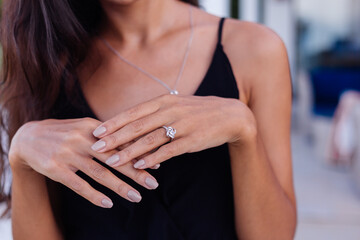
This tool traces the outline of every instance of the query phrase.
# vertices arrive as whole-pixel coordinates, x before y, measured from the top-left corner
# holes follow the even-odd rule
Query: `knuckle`
[[[176,148],[174,146],[168,145],[164,145],[166,146],[163,146],[162,152],[163,152],[165,156],[174,156]]]
[[[58,149],[56,150],[60,150],[60,149],[64,151],[67,149],[68,149],[69,145],[69,142],[72,142],[73,138],[69,136],[64,136],[64,138],[60,140],[58,144]],[[58,151],[56,151],[52,154],[58,154]]]
[[[112,146],[116,145],[117,141],[117,137],[116,136],[112,134],[113,135],[106,136],[104,140],[105,141],[107,145]]]
[[[75,146],[73,145],[76,144],[83,142],[86,138],[87,140],[87,138],[84,132],[78,130],[69,140],[71,144],[71,146]]]
[[[93,129],[97,127],[101,122],[95,119],[88,117],[86,117],[82,119],[84,120],[84,121],[89,128]]]
[[[120,159],[130,159],[128,160],[132,159],[132,150],[130,148],[127,148],[123,149],[122,152],[121,150],[119,154],[120,156],[121,154]]]
[[[98,179],[100,179],[104,178],[105,175],[107,170],[103,167],[101,165],[95,164],[97,165],[90,165],[89,169],[92,176],[93,176]]]
[[[43,168],[47,174],[52,175],[56,172],[57,168],[58,168],[57,159],[55,156],[53,156],[47,161],[43,162]]]
[[[78,143],[80,139],[81,138],[71,137],[66,137],[66,136],[61,140],[60,140],[58,144],[58,148],[53,151],[52,155],[55,161],[55,157],[59,157],[61,159],[71,152],[71,146],[74,146],[74,144]]]
[[[159,101],[160,105],[161,105],[166,108],[166,106],[172,105],[171,106],[179,102],[181,102],[181,98],[179,96],[168,94],[164,94],[166,95],[163,95],[159,97]]]
[[[69,143],[73,144],[71,143],[77,142],[83,139],[83,133],[80,129],[76,129],[76,128],[68,131],[64,136],[62,144],[67,145]]]
[[[142,130],[144,127],[144,121],[142,120],[136,120],[138,121],[134,121],[131,125],[131,127],[133,131],[134,132],[136,133],[142,131]]]
[[[143,141],[145,141],[143,142],[147,145],[153,145],[156,141],[156,137],[154,135],[150,134],[150,135],[145,136]]]
[[[117,187],[117,191],[120,195],[125,196],[126,196],[127,191],[127,187],[125,183],[123,182],[119,182],[121,183],[118,183]]]
[[[145,175],[143,171],[139,170],[138,169],[135,173],[133,181],[134,180],[137,182],[141,182],[144,178]]]
[[[79,193],[83,191],[83,186],[84,186],[82,182],[78,180],[70,180],[69,184],[70,188],[72,188],[74,191],[79,192]]]
[[[102,126],[111,131],[111,130],[116,129],[117,123],[117,117],[110,119],[103,124],[102,125]]]
[[[82,123],[85,123],[90,125],[95,123],[96,121],[96,120],[89,117],[85,117],[82,119]]]
[[[164,102],[168,102],[173,99],[174,95],[169,94],[165,94],[161,96],[160,95],[159,99]]]
[[[126,114],[129,119],[132,119],[137,118],[138,115],[141,109],[141,105],[136,105],[138,106],[135,106],[131,108],[126,111]]]

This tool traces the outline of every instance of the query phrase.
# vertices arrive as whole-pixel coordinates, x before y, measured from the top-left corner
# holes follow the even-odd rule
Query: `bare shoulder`
[[[224,43],[230,44],[230,45],[240,41],[244,41],[251,42],[254,48],[251,50],[264,50],[264,48],[271,48],[275,46],[284,45],[281,39],[274,31],[267,27],[263,25],[255,23],[249,22],[233,19],[227,19],[225,24],[224,35]]]
[[[222,43],[223,43],[225,53],[226,53],[232,66],[238,85],[247,97],[246,100],[249,100],[251,93],[254,88],[265,87],[269,87],[283,83],[289,84],[290,77],[288,59],[286,48],[281,38],[272,30],[264,26],[259,24],[231,19],[227,19],[224,26]],[[270,76],[278,76],[276,78]]]

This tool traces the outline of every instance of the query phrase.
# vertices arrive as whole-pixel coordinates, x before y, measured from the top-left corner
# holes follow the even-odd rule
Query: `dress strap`
[[[221,18],[220,22],[219,22],[218,37],[218,44],[221,44],[222,40],[221,42],[222,38],[223,27],[225,19],[226,18]]]

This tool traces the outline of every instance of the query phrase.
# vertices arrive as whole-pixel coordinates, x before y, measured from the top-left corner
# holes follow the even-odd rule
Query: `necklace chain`
[[[191,32],[189,40],[187,46],[182,64],[180,68],[179,73],[175,82],[174,88],[173,89],[167,84],[155,76],[151,74],[147,71],[131,62],[124,57],[116,50],[111,46],[109,42],[102,38],[101,39],[108,48],[121,60],[136,69],[144,74],[150,78],[156,81],[166,88],[170,93],[170,94],[177,95],[178,91],[176,90],[178,82],[179,82],[184,71],[185,67],[189,54],[193,39],[194,35],[194,26],[192,12],[192,8],[190,5],[189,9],[190,15],[190,22]]]

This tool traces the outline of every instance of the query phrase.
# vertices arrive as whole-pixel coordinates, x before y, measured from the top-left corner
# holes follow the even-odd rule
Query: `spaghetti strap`
[[[223,27],[225,19],[226,18],[221,18],[220,22],[219,22],[218,37],[218,44],[221,44],[222,40],[221,42],[222,38]]]

